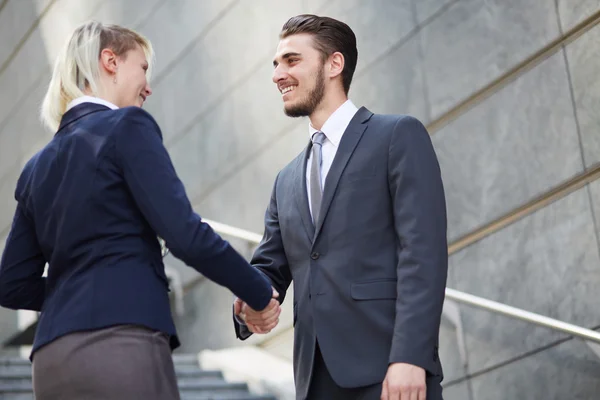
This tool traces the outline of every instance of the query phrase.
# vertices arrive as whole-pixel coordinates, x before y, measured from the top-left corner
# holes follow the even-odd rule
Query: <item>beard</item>
[[[314,87],[310,91],[305,99],[301,100],[298,104],[287,107],[284,106],[284,111],[287,116],[292,117],[299,117],[310,116],[321,102],[324,96],[325,88],[324,71],[322,67],[318,72],[316,78]]]

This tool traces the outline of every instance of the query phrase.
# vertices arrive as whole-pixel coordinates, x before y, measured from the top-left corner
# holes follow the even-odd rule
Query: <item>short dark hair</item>
[[[280,35],[280,40],[295,34],[307,33],[314,35],[315,48],[320,52],[324,61],[328,57],[335,52],[340,52],[344,57],[344,68],[341,75],[345,93],[348,94],[357,63],[358,53],[355,34],[347,24],[329,17],[323,17],[310,14],[303,14],[290,18],[283,26]]]

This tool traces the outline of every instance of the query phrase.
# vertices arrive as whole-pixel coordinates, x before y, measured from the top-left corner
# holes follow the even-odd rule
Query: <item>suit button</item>
[[[313,252],[311,255],[311,257],[313,260],[317,260],[320,256],[321,255],[317,252]]]

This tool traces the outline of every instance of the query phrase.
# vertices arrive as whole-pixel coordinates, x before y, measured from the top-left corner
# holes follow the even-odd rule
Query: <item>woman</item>
[[[0,306],[41,311],[32,353],[34,390],[37,400],[56,399],[156,399],[167,400],[179,398],[171,353],[179,344],[170,312],[167,281],[157,236],[163,237],[172,254],[214,281],[226,287],[256,310],[278,307],[269,282],[205,224],[193,210],[162,142],[162,136],[156,121],[140,107],[152,92],[147,80],[151,70],[153,54],[150,42],[133,30],[91,22],[77,28],[58,58],[42,108],[43,121],[57,132],[51,142],[27,163],[18,181],[15,195],[18,205],[0,264]],[[42,276],[46,262],[48,266],[47,278]]]

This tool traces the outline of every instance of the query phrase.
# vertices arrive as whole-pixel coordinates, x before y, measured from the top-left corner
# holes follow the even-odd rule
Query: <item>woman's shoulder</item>
[[[152,115],[141,107],[133,106],[129,106],[114,110],[115,114],[119,116],[119,119],[125,120],[127,122],[140,122],[151,123],[159,127],[156,121]]]
[[[141,131],[145,132],[152,131],[157,134],[162,140],[162,134],[159,125],[151,114],[142,108],[134,106],[120,108],[113,111],[115,120],[115,125],[113,131],[117,135],[121,132],[128,135],[136,131]]]

